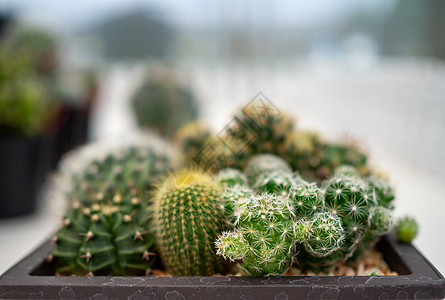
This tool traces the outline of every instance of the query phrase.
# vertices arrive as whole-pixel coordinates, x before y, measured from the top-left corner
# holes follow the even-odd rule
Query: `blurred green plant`
[[[198,118],[198,105],[192,91],[181,85],[171,70],[163,69],[158,69],[153,71],[152,76],[147,77],[140,88],[135,94],[132,101],[133,108],[138,122],[141,127],[146,127],[154,129],[166,137],[170,137],[183,125]]]

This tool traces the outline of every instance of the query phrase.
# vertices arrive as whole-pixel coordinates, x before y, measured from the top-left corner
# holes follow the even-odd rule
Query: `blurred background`
[[[6,270],[57,229],[64,206],[45,196],[45,183],[52,175],[62,154],[87,142],[120,136],[136,130],[142,123],[169,137],[185,121],[197,118],[209,124],[215,132],[221,131],[230,121],[235,110],[250,100],[260,91],[280,109],[294,116],[299,128],[319,131],[326,139],[353,138],[365,147],[371,164],[387,174],[396,190],[396,215],[411,214],[420,222],[420,235],[414,244],[445,274],[445,260],[442,253],[445,241],[441,233],[445,230],[445,90],[445,2],[438,0],[411,1],[407,0],[334,0],[326,3],[283,0],[278,2],[219,0],[204,1],[100,0],[94,1],[0,0],[0,167],[3,171],[0,179],[3,201],[7,198],[36,199],[36,203],[20,203],[18,210],[4,203],[0,213],[0,273]],[[16,189],[6,184],[6,179],[16,178],[28,188]],[[162,122],[168,118],[178,121],[166,125]],[[144,103],[147,94],[155,100]]]

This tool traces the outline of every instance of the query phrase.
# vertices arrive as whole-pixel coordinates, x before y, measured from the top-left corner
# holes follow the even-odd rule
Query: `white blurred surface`
[[[298,120],[298,127],[318,130],[328,139],[336,139],[346,136],[355,137],[367,147],[373,165],[390,175],[397,197],[396,215],[410,214],[416,217],[420,224],[420,234],[415,244],[441,272],[445,274],[445,259],[443,252],[445,240],[442,234],[445,229],[445,172],[445,72],[445,65],[428,62],[392,62],[361,68],[346,66],[322,67],[303,65],[280,67],[256,67],[252,68],[215,66],[209,67],[182,67],[202,104],[202,119],[211,125],[215,131],[220,131],[231,119],[233,111],[244,104],[261,91],[279,108],[294,115]],[[143,71],[140,67],[120,67],[112,68],[104,77],[101,95],[92,130],[92,137],[100,138],[124,134],[136,127],[127,102]],[[10,220],[0,220],[0,274],[53,232],[63,211],[63,206],[56,202],[46,202],[37,215]]]

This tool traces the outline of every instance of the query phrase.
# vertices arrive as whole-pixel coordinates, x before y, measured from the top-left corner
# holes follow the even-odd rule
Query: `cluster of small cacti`
[[[282,158],[271,154],[263,154],[252,157],[244,171],[248,179],[250,187],[231,186],[226,188],[226,208],[227,216],[233,224],[234,228],[232,232],[221,235],[217,242],[218,253],[233,260],[242,259],[245,274],[281,274],[288,262],[295,260],[296,267],[318,271],[328,268],[341,261],[356,258],[362,254],[364,250],[373,246],[379,236],[391,230],[393,226],[392,212],[388,207],[392,207],[388,198],[394,199],[390,186],[383,180],[372,177],[362,177],[356,169],[350,166],[342,166],[336,169],[334,176],[321,183],[307,182],[292,170]],[[257,253],[269,253],[269,246],[284,242],[275,235],[269,235],[271,229],[266,226],[273,226],[272,233],[277,234],[284,228],[292,228],[293,235],[286,245],[288,250],[284,266],[276,260]],[[253,243],[258,246],[257,240],[245,236],[250,230],[255,231],[255,237],[267,239],[267,247],[263,244],[261,249],[253,247]],[[258,220],[257,214],[269,221],[269,215],[280,222],[270,222],[265,225],[262,220]],[[280,218],[268,210],[274,211],[275,203],[283,203],[279,210]],[[247,249],[253,248],[256,255],[248,256]],[[267,260],[267,268],[256,260]],[[252,192],[250,196],[246,193],[250,188]],[[294,247],[297,251],[290,251],[290,246]],[[276,269],[271,272],[273,264]],[[287,216],[282,220],[283,215]]]
[[[295,142],[293,150],[303,155],[318,153],[313,159],[312,165],[322,165],[323,159],[330,162],[329,177],[323,181],[309,181],[310,176],[303,177],[289,164],[288,157],[264,152],[268,150],[275,152],[290,153],[286,146],[286,136],[295,135],[287,117],[274,116],[270,119],[261,119],[260,115],[248,111],[270,129],[241,155],[250,159],[240,163],[233,157],[229,159],[237,168],[222,168],[215,174],[201,170],[201,148],[217,138],[200,124],[190,124],[175,137],[187,158],[195,160],[194,164],[160,179],[163,174],[174,165],[173,153],[165,143],[153,137],[141,142],[97,155],[97,145],[77,153],[86,163],[79,165],[72,156],[61,167],[71,180],[66,193],[70,206],[57,236],[53,257],[57,259],[57,271],[62,274],[97,274],[132,275],[142,271],[149,272],[156,258],[174,276],[206,276],[223,273],[228,261],[239,261],[243,275],[282,275],[292,265],[303,270],[320,271],[327,269],[342,261],[357,259],[375,244],[380,236],[390,231],[394,225],[392,214],[394,195],[390,186],[382,177],[362,171],[365,159],[352,148],[333,147],[336,159],[324,159],[325,153],[315,151],[310,141],[305,147]],[[408,241],[418,229],[408,219],[399,222],[399,232]],[[233,136],[252,139],[251,133],[233,132]],[[303,137],[307,141],[318,140],[313,134]],[[236,122],[240,124],[248,121],[246,116]],[[347,160],[349,165],[337,165]],[[337,154],[344,150],[350,154]]]
[[[335,168],[342,165],[350,165],[354,167],[363,175],[369,174],[366,154],[354,143],[350,141],[344,142],[328,142],[315,132],[296,130],[292,118],[288,115],[279,111],[270,104],[253,102],[245,107],[236,114],[229,126],[217,137],[207,128],[203,130],[203,125],[186,126],[179,130],[181,152],[185,153],[186,165],[190,165],[194,162],[201,164],[209,153],[199,151],[205,149],[204,145],[213,143],[209,149],[214,158],[221,158],[213,163],[217,166],[211,170],[229,168],[244,169],[250,158],[258,154],[267,153],[276,154],[285,160],[293,170],[298,172],[306,180],[315,181],[324,180],[332,176]]]

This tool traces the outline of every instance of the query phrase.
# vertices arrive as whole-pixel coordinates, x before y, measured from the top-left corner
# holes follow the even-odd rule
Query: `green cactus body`
[[[247,177],[240,171],[236,169],[231,168],[227,168],[219,171],[216,178],[218,182],[226,186],[245,185],[247,185]]]
[[[310,222],[310,233],[304,243],[306,250],[312,255],[320,257],[324,257],[330,255],[340,247],[344,241],[344,236],[341,221],[339,217],[329,212],[322,213],[316,213]]]
[[[198,117],[198,107],[197,102],[192,92],[188,89],[182,86],[173,73],[167,70],[159,70],[151,77],[147,78],[139,89],[135,94],[132,101],[132,105],[138,122],[140,126],[150,128],[156,130],[161,134],[168,137],[172,136],[180,126],[194,120]]]
[[[370,188],[375,191],[375,196],[378,203],[380,205],[387,208],[392,209],[393,207],[393,201],[395,197],[391,187],[386,181],[381,178],[380,178],[376,176],[372,175],[365,178]]]
[[[175,167],[175,153],[169,145],[157,136],[144,134],[119,143],[109,142],[100,142],[89,145],[72,152],[63,160],[59,170],[56,186],[69,201],[78,201],[87,205],[112,198],[115,193],[137,197],[143,197],[153,189],[159,178]]]
[[[154,236],[150,229],[150,216],[145,204],[136,198],[125,200],[117,193],[113,200],[109,199],[107,203],[89,205],[75,204],[63,218],[63,225],[59,230],[55,239],[55,248],[52,255],[55,259],[58,273],[66,275],[114,275],[123,276],[143,274],[149,270],[155,260],[154,245]]]
[[[288,164],[280,157],[273,154],[260,154],[251,158],[248,162],[246,167],[244,171],[248,179],[249,184],[254,185],[257,180],[264,174],[267,174],[274,171],[281,171],[285,173],[292,173],[292,170]]]
[[[292,202],[294,207],[294,211],[297,219],[308,219],[312,218],[315,214],[323,212],[325,204],[324,201],[325,196],[322,190],[314,183],[299,182],[301,183],[292,186],[288,195]]]
[[[262,153],[273,153],[279,155],[283,154],[287,146],[286,136],[292,132],[294,126],[292,118],[285,114],[278,112],[275,108],[269,105],[252,103],[245,107],[236,115],[231,124],[226,131],[227,138],[234,141],[234,145],[242,145],[236,148],[228,166],[235,168],[242,169],[245,167],[245,163],[251,156]]]
[[[397,236],[400,241],[405,243],[409,243],[417,236],[418,232],[418,225],[416,221],[413,217],[405,216],[398,221],[396,226]]]
[[[265,192],[277,194],[283,196],[287,196],[292,186],[296,185],[298,178],[294,174],[281,171],[273,171],[271,172],[262,174],[255,183],[254,186],[255,189],[260,192]]]
[[[226,232],[217,239],[216,246],[218,250],[217,254],[221,255],[232,260],[242,259],[242,265],[243,273],[247,275],[281,275],[291,263],[295,254],[294,248],[296,242],[304,239],[303,233],[298,237],[295,228],[297,224],[290,205],[284,197],[267,193],[265,194],[252,196],[247,201],[241,202],[237,209],[238,219],[235,230],[230,232]]]
[[[371,208],[370,213],[368,219],[368,227],[373,235],[378,236],[388,233],[393,227],[393,219],[390,210],[384,207],[377,206]]]
[[[170,176],[158,189],[155,199],[154,211],[156,217],[155,226],[158,246],[166,264],[173,274],[181,276],[206,276],[221,272],[224,265],[223,260],[215,254],[214,242],[216,238],[226,226],[223,208],[221,188],[206,175],[198,171],[182,170]]]
[[[224,206],[224,213],[226,218],[228,222],[231,226],[236,222],[237,218],[235,214],[236,207],[240,204],[241,201],[245,201],[249,198],[254,194],[253,190],[246,186],[240,185],[236,185],[234,186],[230,186],[226,187],[223,194]]]

